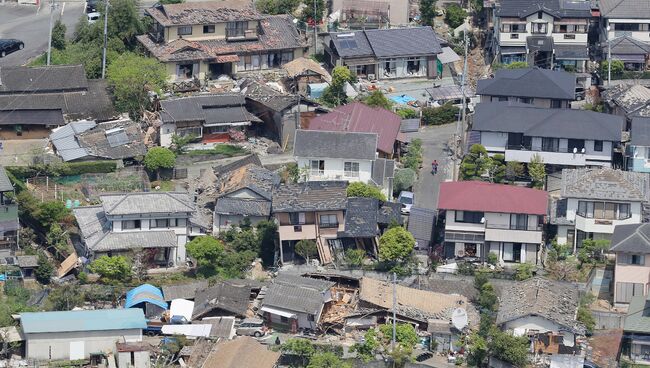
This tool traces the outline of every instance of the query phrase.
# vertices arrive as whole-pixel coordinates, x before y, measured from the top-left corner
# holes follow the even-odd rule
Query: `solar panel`
[[[352,39],[342,39],[344,40],[339,40],[340,46],[343,49],[348,49],[357,48],[357,45],[356,40]]]
[[[117,147],[129,143],[129,139],[124,129],[120,127],[120,128],[111,129],[106,131],[106,136],[110,147]]]

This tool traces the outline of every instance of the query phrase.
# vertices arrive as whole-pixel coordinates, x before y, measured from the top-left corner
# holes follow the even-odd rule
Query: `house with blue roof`
[[[20,313],[20,321],[26,344],[26,357],[30,359],[43,360],[76,360],[89,358],[91,354],[102,353],[116,353],[116,342],[142,342],[142,330],[147,327],[145,316],[141,309],[107,309],[101,310],[67,311]]]

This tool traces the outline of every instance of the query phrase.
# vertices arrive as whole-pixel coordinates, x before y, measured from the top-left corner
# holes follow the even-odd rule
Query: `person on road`
[[[437,160],[434,160],[432,163],[432,172],[434,175],[437,174],[438,167],[438,163]]]

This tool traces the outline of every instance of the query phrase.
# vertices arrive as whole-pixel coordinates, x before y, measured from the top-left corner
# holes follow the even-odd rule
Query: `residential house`
[[[344,230],[344,214],[347,204],[347,197],[346,192],[347,182],[341,181],[310,181],[302,183],[281,185],[274,190],[272,204],[272,213],[279,226],[278,229],[280,245],[280,264],[290,263],[297,259],[294,247],[299,240],[314,240],[317,245],[320,263],[327,264],[333,261],[333,255],[331,249],[341,248],[338,232]]]
[[[237,227],[244,219],[248,219],[253,226],[261,221],[268,220],[271,214],[272,194],[273,190],[280,182],[280,178],[276,173],[254,164],[249,164],[226,173],[219,177],[216,185],[218,193],[214,209],[213,232],[216,234],[231,227]]]
[[[306,44],[297,29],[290,15],[263,15],[256,10],[253,2],[246,0],[221,0],[172,4],[158,4],[145,11],[152,19],[153,26],[148,34],[137,36],[138,40],[151,55],[166,65],[167,72],[172,80],[181,80],[196,79],[200,80],[215,79],[223,75],[232,75],[246,71],[261,70],[276,68],[303,55]]]
[[[81,232],[84,257],[97,257],[101,255],[114,255],[127,253],[143,248],[152,259],[151,266],[166,266],[183,264],[187,258],[185,246],[191,236],[203,235],[206,229],[201,227],[194,218],[195,206],[187,193],[171,192],[137,192],[121,194],[100,195],[101,204],[96,206],[76,207],[73,211]]]
[[[17,246],[19,225],[18,212],[18,205],[13,201],[14,193],[14,188],[4,168],[0,165],[0,260],[12,256]]]
[[[331,83],[331,77],[329,72],[313,59],[304,57],[300,57],[286,64],[282,67],[287,73],[287,78],[286,83],[290,88],[291,91],[295,93],[297,92],[304,95],[307,94],[309,84],[316,83]]]
[[[650,88],[637,84],[622,83],[608,88],[602,92],[601,97],[608,112],[615,115],[625,117],[627,120],[626,130],[628,129],[632,119],[636,117],[650,117]]]
[[[535,107],[526,104],[506,102],[477,104],[470,142],[482,144],[490,154],[504,154],[506,161],[529,163],[534,156],[538,155],[545,164],[559,167],[576,166],[601,166],[610,167],[620,163],[620,154],[615,155],[621,143],[624,118],[592,111],[568,109],[551,109]]]
[[[44,360],[77,360],[88,359],[92,353],[103,352],[115,352],[117,342],[142,342],[142,330],[147,327],[145,317],[142,311],[138,309],[107,309],[105,310],[67,311],[20,313],[20,323],[25,339],[25,355],[27,359]]]
[[[33,255],[27,255],[23,256],[16,256],[17,261],[17,265],[20,269],[21,277],[22,275],[23,280],[32,280],[36,278],[35,270],[38,266],[38,257]]]
[[[160,116],[162,123],[160,130],[160,145],[167,147],[171,146],[173,134],[183,137],[191,136],[203,143],[229,142],[231,130],[240,131],[245,129],[255,122],[262,122],[246,110],[244,97],[240,94],[208,94],[162,100],[160,103],[161,107]]]
[[[576,251],[585,239],[601,239],[610,240],[616,225],[637,224],[642,222],[642,205],[650,199],[650,179],[646,174],[603,168],[584,168],[580,169],[563,169],[562,174],[560,199],[556,205],[556,209],[551,214],[551,223],[557,226],[557,244],[566,244]]]
[[[360,102],[354,102],[338,107],[331,112],[313,117],[309,122],[307,130],[329,131],[367,133],[373,133],[377,134],[377,149],[380,158],[392,158],[399,152],[400,142],[407,142],[406,136],[400,132],[401,118],[393,112],[377,107],[372,107]]]
[[[634,297],[640,296],[644,297],[648,295],[648,285],[650,285],[650,224],[644,223],[617,225],[611,237],[611,243],[610,252],[616,255],[616,262],[614,272],[614,305],[622,308],[627,307]]]
[[[534,68],[510,69],[498,69],[493,78],[477,80],[477,90],[476,94],[480,96],[480,102],[506,101],[519,102],[543,108],[570,108],[571,101],[575,101],[576,85],[576,76],[570,73],[532,67]]]
[[[0,125],[2,129],[0,133],[0,139],[4,140],[13,139],[40,139],[48,137],[52,128],[64,125],[68,122],[78,120],[95,120],[99,122],[113,119],[118,116],[114,109],[107,88],[106,80],[87,80],[83,65],[62,65],[60,66],[25,67],[0,67]]]
[[[345,214],[344,230],[338,233],[341,247],[333,250],[338,261],[343,262],[346,249],[357,249],[364,250],[366,255],[376,259],[378,258],[379,238],[384,232],[392,224],[402,225],[403,220],[401,214],[401,203],[385,202],[372,198],[352,197],[348,199]]]
[[[330,4],[330,17],[338,21],[341,26],[345,28],[356,29],[365,29],[382,28],[401,27],[409,25],[411,18],[410,4],[408,0],[334,0]]]
[[[630,0],[600,0],[599,7],[601,19],[600,26],[601,50],[604,60],[609,52],[612,58],[623,61],[627,70],[648,70],[650,51],[650,4],[644,1]]]
[[[623,347],[623,351],[622,355],[629,359],[635,364],[641,366],[650,364],[650,331],[650,301],[647,296],[640,294],[632,297],[630,303],[627,314],[624,320]]]
[[[374,133],[334,132],[311,130],[297,130],[294,142],[294,156],[299,168],[305,170],[305,181],[342,180],[346,180],[350,182],[361,182],[378,186],[387,198],[391,198],[393,190],[394,161],[377,157],[377,145],[378,135]]]
[[[66,162],[74,161],[102,159],[119,160],[126,160],[145,155],[147,151],[143,141],[142,131],[140,125],[128,119],[122,119],[98,124],[96,122],[83,120],[69,123],[61,127],[53,129],[50,139],[58,155]]]
[[[251,337],[244,336],[230,341],[222,341],[216,344],[203,363],[202,368],[210,368],[214,367],[227,368],[276,368],[281,355],[279,351],[270,350],[268,346],[261,343]]]
[[[416,241],[415,247],[416,251],[421,251],[428,252],[429,249],[434,239],[434,230],[436,218],[436,211],[434,210],[412,206],[408,218],[407,229],[414,237]]]
[[[630,140],[627,147],[627,160],[626,165],[627,169],[635,172],[650,173],[650,117],[633,117],[631,123]]]
[[[543,223],[548,210],[548,196],[545,191],[517,186],[477,181],[462,181],[440,183],[438,208],[440,216],[445,218],[443,259],[454,260],[485,261],[489,253],[496,254],[500,263],[538,263],[540,247],[543,243]]]
[[[223,281],[201,290],[198,290],[195,297],[195,303],[192,315],[192,320],[202,319],[210,317],[229,316],[246,317],[247,315],[251,293],[251,287],[245,284],[238,284],[227,281]]]
[[[562,69],[573,72],[586,72],[586,63],[589,59],[588,44],[588,35],[590,22],[592,15],[590,1],[538,0],[525,1],[515,0],[501,0],[498,4],[494,13],[494,32],[495,54],[500,62],[506,64],[524,61],[531,66],[536,66],[547,69]]]
[[[208,284],[207,280],[196,280],[196,281],[179,284],[169,285],[164,285],[161,287],[164,299],[166,302],[170,302],[175,299],[179,299],[194,300],[196,296],[197,291],[207,288]]]
[[[150,355],[154,348],[148,343],[116,343],[116,352],[117,368],[147,368],[151,367],[151,360]]]
[[[289,331],[294,334],[300,329],[307,329],[316,330],[320,324],[320,319],[326,305],[332,301],[332,293],[331,289],[336,283],[327,281],[286,274],[281,274],[273,280],[266,293],[260,310],[267,324],[277,329]]]
[[[434,78],[438,76],[439,72],[437,57],[442,51],[436,34],[430,26],[424,27],[379,29],[333,33],[329,34],[329,41],[324,44],[325,58],[330,67],[347,66],[354,76],[372,80],[377,79],[412,78],[419,77]]]
[[[528,336],[531,340],[533,351],[537,353],[552,355],[559,354],[572,354],[579,355],[580,347],[577,338],[585,334],[585,327],[575,319],[580,301],[579,286],[569,283],[554,281],[541,277],[534,277],[527,280],[511,284],[502,290],[499,297],[499,308],[496,319],[497,326],[518,336]]]

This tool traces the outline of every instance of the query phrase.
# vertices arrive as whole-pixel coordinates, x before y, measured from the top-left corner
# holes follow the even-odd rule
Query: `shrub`
[[[352,182],[348,187],[346,191],[348,197],[358,197],[375,198],[382,201],[386,201],[386,198],[379,188],[373,185],[360,182]]]
[[[410,168],[405,168],[400,170],[395,174],[394,181],[394,192],[398,193],[404,190],[410,189],[414,184],[417,178],[416,172]]]
[[[456,4],[451,4],[446,10],[445,21],[453,30],[463,24],[468,15],[466,11],[463,8]]]
[[[396,110],[396,114],[400,116],[403,119],[413,119],[418,117],[418,112],[415,110],[411,108],[400,108]]]
[[[440,125],[450,123],[455,121],[460,110],[459,108],[450,103],[447,103],[439,107],[430,107],[422,109],[422,120],[423,124],[428,125]]]

